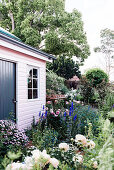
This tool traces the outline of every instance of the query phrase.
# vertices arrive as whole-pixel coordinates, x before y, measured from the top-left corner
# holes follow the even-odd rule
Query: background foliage
[[[56,73],[49,71],[48,73],[47,71],[46,78],[46,86],[47,94],[64,94],[68,92],[68,90],[64,83],[65,79],[57,75]]]
[[[42,50],[57,57],[57,60],[51,65],[51,69],[53,69],[57,74],[62,76],[66,78],[69,78],[74,75],[80,75],[78,65],[83,63],[85,59],[90,55],[89,47],[87,41],[86,35],[83,29],[83,24],[81,14],[75,9],[71,14],[65,11],[65,0],[44,0],[46,1],[38,0],[2,0],[0,3],[0,14],[1,18],[0,22],[0,26],[15,34],[18,37],[24,42],[32,46]],[[72,74],[64,73],[66,72],[60,74],[61,71],[59,66],[62,60],[63,64],[63,59],[65,59],[65,70],[67,66],[66,62],[70,62],[70,66],[73,66],[67,68]],[[74,55],[77,60],[77,64],[75,64],[72,58]],[[58,69],[57,71],[56,65],[58,65]],[[73,73],[72,69],[74,70]]]

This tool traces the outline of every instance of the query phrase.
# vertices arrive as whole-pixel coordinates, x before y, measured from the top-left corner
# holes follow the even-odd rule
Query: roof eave
[[[25,44],[24,43],[11,38],[6,36],[6,35],[0,33],[0,39],[1,39],[7,42],[17,46],[25,49],[35,53],[39,54],[48,58],[49,60],[56,59],[55,57],[51,55],[37,49]]]

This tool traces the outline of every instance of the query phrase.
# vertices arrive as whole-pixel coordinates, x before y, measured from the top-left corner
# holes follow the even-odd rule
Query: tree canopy
[[[65,9],[65,0],[10,0],[1,0],[0,7],[0,17],[1,15],[0,26],[1,26],[9,31],[13,33],[24,41],[24,42],[53,55],[55,55],[58,59],[62,56],[67,57],[65,58],[70,58],[70,62],[71,61],[73,56],[75,56],[77,60],[77,64],[82,64],[86,58],[90,55],[89,47],[87,43],[86,34],[83,29],[83,24],[82,20],[81,15],[77,10],[75,10],[71,13],[66,12]],[[72,69],[71,67],[69,71],[73,70]],[[54,63],[58,61],[58,60],[54,62]]]

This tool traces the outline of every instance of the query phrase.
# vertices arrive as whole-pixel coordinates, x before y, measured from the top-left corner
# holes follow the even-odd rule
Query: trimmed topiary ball
[[[104,83],[108,83],[109,79],[107,74],[102,70],[98,68],[94,68],[89,70],[86,72],[86,77],[93,87],[95,87],[101,83],[104,82]]]

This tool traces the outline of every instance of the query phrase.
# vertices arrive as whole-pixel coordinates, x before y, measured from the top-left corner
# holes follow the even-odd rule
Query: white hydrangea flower
[[[51,155],[47,154],[46,150],[43,150],[42,153],[43,158],[47,160],[49,163],[50,156]]]
[[[79,134],[75,136],[75,142],[80,142],[85,146],[87,144],[87,140],[85,136]]]
[[[28,167],[32,168],[33,166],[33,158],[28,156],[26,157],[25,157],[24,161],[27,166]]]
[[[60,143],[59,145],[59,149],[64,150],[66,153],[69,149],[69,145],[66,143]]]
[[[34,158],[35,162],[39,159],[42,154],[41,151],[40,152],[37,148],[36,150],[34,150],[30,153],[32,153],[32,158]]]
[[[54,168],[57,168],[59,164],[59,161],[55,158],[50,158],[49,162],[53,165]]]
[[[19,169],[24,170],[28,170],[27,165],[25,164],[19,163],[15,163],[15,162],[11,164],[9,164],[6,168],[6,170],[21,170]]]

